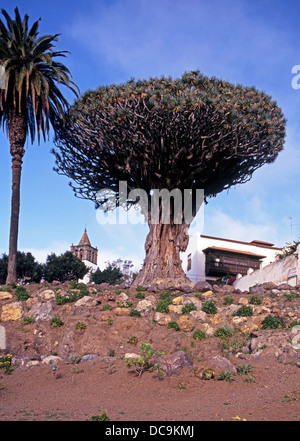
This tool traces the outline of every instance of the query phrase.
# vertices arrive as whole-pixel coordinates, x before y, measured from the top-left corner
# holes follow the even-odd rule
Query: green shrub
[[[30,296],[27,291],[23,286],[17,286],[15,292],[16,296],[18,301],[26,301]]]
[[[140,291],[138,291],[135,296],[137,299],[144,299],[145,297],[145,296],[144,292]]]
[[[224,305],[228,306],[230,305],[234,302],[234,298],[231,296],[225,296],[223,300],[224,300]]]
[[[57,317],[53,317],[50,321],[51,326],[55,327],[59,327],[63,325],[63,321],[59,318]]]
[[[217,312],[216,301],[214,300],[208,300],[202,305],[202,309],[205,313],[210,314],[216,314]]]
[[[108,304],[104,304],[102,307],[102,311],[112,310],[112,306]]]
[[[75,324],[75,328],[78,330],[82,330],[86,329],[86,324],[83,322],[78,322]]]
[[[252,316],[253,314],[253,310],[251,306],[246,305],[242,305],[236,312],[234,315],[246,317],[248,316]]]
[[[262,325],[262,329],[276,329],[282,326],[283,325],[282,320],[271,315],[269,315],[263,320]]]
[[[262,300],[260,296],[255,295],[253,296],[252,296],[250,300],[250,304],[256,305],[260,305],[262,302]]]
[[[232,336],[232,331],[230,327],[229,326],[225,326],[217,329],[214,335],[217,337],[222,338],[226,338]]]
[[[131,317],[141,317],[141,315],[139,311],[135,309],[131,309],[130,314]]]
[[[234,381],[233,375],[234,375],[233,371],[229,370],[221,370],[217,378],[218,380],[230,382]]]
[[[182,308],[182,313],[185,314],[189,314],[191,311],[196,310],[197,310],[196,305],[195,307],[194,303],[189,303],[185,304]]]
[[[30,324],[35,322],[35,319],[31,317],[27,316],[24,316],[22,319],[23,324],[25,325]]]
[[[164,313],[168,313],[169,311],[168,307],[169,307],[170,304],[172,304],[172,302],[170,298],[165,298],[167,299],[161,300],[161,301],[157,303],[156,307],[156,311],[159,312]]]
[[[295,292],[290,292],[292,293],[285,293],[284,296],[285,297],[287,301],[292,301],[297,298],[300,298],[300,294]]]
[[[75,292],[69,291],[68,294],[64,295],[62,295],[58,293],[56,295],[56,304],[59,305],[63,305],[66,303],[71,303],[76,301],[85,296],[85,290],[80,290],[80,292]]]
[[[107,414],[105,413],[107,412],[103,412],[102,415],[98,416],[100,415],[92,415],[91,417],[91,421],[110,421],[110,420]]]
[[[180,329],[180,328],[177,322],[176,321],[172,321],[168,323],[167,327],[176,330],[174,331],[179,331]]]
[[[160,299],[163,300],[170,299],[171,293],[168,291],[163,291],[160,295]]]
[[[206,337],[206,335],[204,331],[200,330],[195,330],[193,334],[193,338],[196,340],[204,340]]]

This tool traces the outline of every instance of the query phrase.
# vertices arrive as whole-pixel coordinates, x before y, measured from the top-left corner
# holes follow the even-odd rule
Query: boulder
[[[120,304],[121,304],[128,301],[129,297],[128,296],[125,292],[121,292],[118,296],[117,298],[117,302]]]
[[[97,305],[99,303],[92,297],[88,296],[84,296],[75,302],[74,305],[76,307],[93,307]]]
[[[124,308],[118,307],[113,309],[114,314],[118,316],[128,316],[130,315],[131,309],[129,308]]]
[[[172,299],[172,304],[178,306],[178,305],[182,305],[183,303],[183,296],[179,296]]]
[[[30,311],[29,312],[29,317],[33,318],[36,320],[48,320],[54,317],[54,306],[52,302],[51,301],[41,302],[43,301],[38,301],[33,304],[33,305]]]
[[[189,332],[193,330],[195,326],[195,320],[192,316],[188,315],[184,315],[180,317],[177,322],[181,331]]]
[[[21,319],[23,310],[21,302],[11,302],[13,303],[9,303],[2,306],[1,321],[16,321]]]
[[[266,282],[262,284],[262,288],[265,290],[272,290],[277,288],[277,285],[273,282]]]
[[[235,367],[232,362],[226,358],[218,355],[207,359],[205,362],[207,366],[208,367],[218,372],[223,371],[231,371],[235,374],[237,372]]]
[[[0,300],[5,300],[10,299],[12,298],[12,294],[9,293],[5,291],[0,291]]]
[[[156,322],[160,325],[166,325],[172,321],[172,320],[171,316],[165,313],[155,312],[153,319]]]
[[[53,290],[47,289],[39,293],[38,294],[38,299],[41,301],[46,301],[55,299],[55,294]]]
[[[181,369],[185,367],[191,366],[193,365],[193,361],[190,355],[184,351],[176,351],[176,352],[169,356],[164,356],[162,359],[158,360],[158,362],[159,368],[163,370],[167,376],[169,376],[175,374],[179,374]]]
[[[241,297],[240,299],[239,297],[238,304],[241,305],[248,305],[249,303],[248,299],[245,297]]]
[[[194,286],[194,290],[196,290],[202,292],[208,291],[213,289],[211,285],[207,282],[205,281],[197,281]]]
[[[144,300],[139,301],[135,309],[141,313],[139,314],[143,317],[145,317],[149,315],[149,314],[154,308],[153,302],[152,302],[149,300],[144,299]]]

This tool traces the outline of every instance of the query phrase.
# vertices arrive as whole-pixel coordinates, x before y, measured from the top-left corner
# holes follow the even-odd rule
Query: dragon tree
[[[181,266],[180,253],[186,250],[188,243],[188,229],[192,219],[186,218],[184,209],[178,211],[171,202],[170,217],[168,222],[163,221],[164,198],[158,198],[158,221],[154,222],[151,214],[151,199],[155,191],[189,191],[192,203],[192,215],[195,216],[199,207],[195,196],[198,189],[203,189],[205,201],[226,189],[249,180],[255,170],[267,163],[272,163],[283,148],[285,136],[285,118],[275,102],[266,93],[258,91],[255,87],[245,87],[202,75],[198,70],[183,74],[178,80],[164,77],[138,81],[131,80],[124,84],[105,86],[85,93],[70,109],[66,124],[57,131],[55,141],[56,171],[69,177],[76,196],[94,201],[97,208],[104,206],[108,208],[141,202],[139,197],[133,199],[128,196],[132,190],[139,189],[147,195],[149,204],[143,205],[143,212],[150,228],[145,245],[145,258],[143,267],[135,281],[135,285],[148,285],[163,279],[178,284],[189,282]],[[125,182],[128,193],[124,196],[119,190],[121,182]],[[110,198],[115,201],[110,205]]]

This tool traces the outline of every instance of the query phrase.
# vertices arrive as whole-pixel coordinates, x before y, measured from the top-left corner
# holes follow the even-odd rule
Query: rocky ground
[[[5,339],[6,347],[0,351],[0,420],[72,420],[88,420],[108,417],[112,421],[135,421],[272,420],[300,420],[300,289],[283,284],[279,286],[269,283],[246,292],[235,291],[232,286],[211,286],[203,282],[178,289],[135,289],[122,285],[114,288],[104,284],[89,286],[54,282],[53,284],[27,285],[23,288],[7,286],[0,289],[0,345]]]

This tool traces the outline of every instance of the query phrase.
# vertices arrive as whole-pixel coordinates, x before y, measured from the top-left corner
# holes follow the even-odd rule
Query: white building
[[[267,265],[275,260],[276,254],[282,249],[275,247],[272,243],[256,240],[250,242],[246,242],[215,237],[203,235],[196,233],[190,238],[187,250],[183,253],[181,253],[182,265],[186,274],[192,282],[204,280],[211,281],[224,277],[245,275],[261,267]]]

